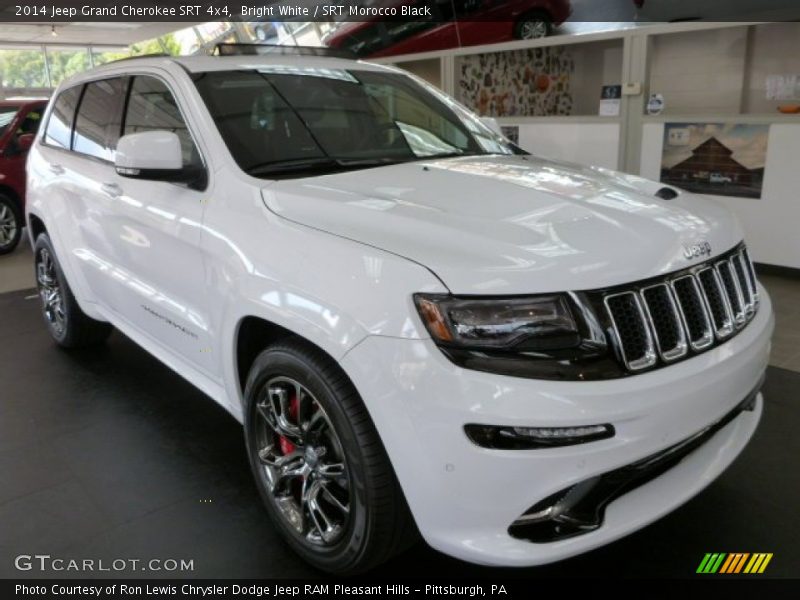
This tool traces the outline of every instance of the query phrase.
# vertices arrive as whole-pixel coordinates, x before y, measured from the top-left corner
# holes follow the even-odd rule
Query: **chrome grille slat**
[[[755,275],[755,270],[747,248],[743,248],[742,255],[746,269],[755,307],[758,307],[759,298],[757,282]]]
[[[663,278],[631,285],[622,290],[618,288],[598,293],[598,300],[602,299],[610,323],[609,328],[610,341],[617,349],[623,363],[630,372],[651,368],[659,363],[668,363],[705,350],[731,337],[752,319],[758,309],[758,287],[754,269],[746,248],[741,246],[718,258]]]
[[[734,330],[733,318],[729,301],[722,283],[716,270],[711,266],[698,272],[697,277],[703,297],[712,320],[717,339],[723,339],[731,335]]]
[[[737,329],[743,326],[746,320],[746,314],[744,308],[744,303],[737,279],[734,274],[732,266],[729,260],[718,262],[715,267],[719,275],[725,289],[730,304],[735,326]]]
[[[755,306],[753,295],[753,291],[747,275],[744,260],[742,253],[737,253],[730,259],[739,284],[742,295],[744,306],[745,316],[748,317],[753,314]]]
[[[692,274],[672,280],[671,285],[677,301],[683,324],[686,330],[691,348],[696,351],[706,348],[712,344],[714,339],[710,316],[703,301],[698,282]]]
[[[641,294],[642,302],[652,330],[660,357],[667,362],[675,360],[687,354],[688,348],[685,331],[682,325],[677,305],[670,287],[666,284],[658,284],[642,289]]]
[[[624,292],[604,297],[604,302],[612,321],[623,360],[627,368],[632,371],[640,370],[653,366],[657,360],[653,337],[638,294],[634,292]]]

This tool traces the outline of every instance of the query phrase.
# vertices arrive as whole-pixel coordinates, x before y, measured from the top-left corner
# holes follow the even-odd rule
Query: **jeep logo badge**
[[[712,252],[711,246],[709,242],[701,242],[701,243],[685,246],[683,248],[684,257],[688,260],[705,256],[710,256]]]

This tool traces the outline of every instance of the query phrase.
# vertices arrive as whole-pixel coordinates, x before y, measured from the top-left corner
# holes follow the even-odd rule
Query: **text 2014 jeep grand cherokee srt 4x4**
[[[55,341],[67,348],[103,340],[113,325],[218,402],[244,424],[247,451],[267,512],[291,547],[319,568],[339,572],[361,571],[387,558],[420,534],[432,547],[461,559],[493,565],[536,565],[593,549],[650,523],[695,495],[730,464],[752,436],[763,408],[759,387],[766,367],[773,321],[770,299],[758,284],[736,220],[718,204],[640,178],[544,160],[525,154],[439,91],[395,69],[334,58],[275,55],[139,59],[105,65],[61,84],[30,154],[28,215],[44,318]]]

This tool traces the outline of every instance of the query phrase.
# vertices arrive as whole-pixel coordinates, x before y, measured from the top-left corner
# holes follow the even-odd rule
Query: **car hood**
[[[428,160],[307,178],[276,181],[262,191],[267,209],[289,220],[391,252],[426,266],[455,294],[516,294],[600,288],[647,278],[684,268],[708,258],[704,252],[687,259],[694,245],[718,255],[736,245],[742,238],[740,227],[730,212],[707,198],[682,192],[676,199],[663,200],[653,195],[663,184],[602,169],[576,166],[532,157],[479,156]]]

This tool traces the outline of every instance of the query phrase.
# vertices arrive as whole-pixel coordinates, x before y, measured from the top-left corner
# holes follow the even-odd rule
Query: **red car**
[[[12,252],[19,243],[24,222],[25,187],[26,181],[25,169],[27,154],[38,129],[48,100],[0,101],[0,255]]]
[[[341,24],[322,40],[328,47],[348,50],[361,57],[379,57],[441,50],[456,47],[495,43],[521,39],[533,39],[547,36],[570,16],[572,9],[569,0],[453,0],[398,0],[395,6],[432,6],[431,17],[408,16],[407,20],[383,20],[379,17],[366,22],[346,22]]]

